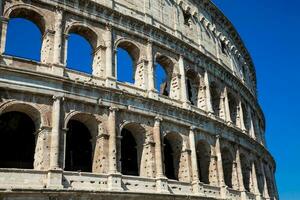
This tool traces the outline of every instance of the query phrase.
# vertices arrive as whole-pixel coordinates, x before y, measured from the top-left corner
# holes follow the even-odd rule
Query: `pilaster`
[[[106,75],[106,86],[115,88],[116,86],[115,69],[113,65],[113,42],[112,27],[109,23],[106,27],[106,29],[104,37],[106,48],[105,57],[106,65],[105,63],[106,69],[105,71]]]
[[[60,163],[59,160],[59,153],[60,148],[59,147],[60,141],[61,123],[60,125],[61,115],[61,103],[64,99],[64,97],[62,96],[53,96],[53,100],[52,115],[52,125],[51,140],[50,159],[50,169],[53,170],[61,169]]]
[[[0,18],[1,18],[0,29],[1,27],[0,34],[0,40],[1,38],[0,43],[1,41],[0,46],[0,53],[1,55],[4,54],[5,51],[6,41],[7,34],[8,22],[10,20],[2,16]],[[1,8],[1,4],[0,6]]]
[[[232,121],[230,113],[231,112],[230,110],[229,103],[228,94],[227,87],[225,87],[224,90],[224,96],[225,112],[225,120],[228,124],[232,125]]]
[[[116,124],[116,113],[118,110],[118,108],[113,106],[109,108],[108,125],[109,143],[109,155],[108,153],[109,161],[109,168],[108,172],[111,174],[117,174],[117,143]]]
[[[212,106],[212,101],[211,97],[210,84],[209,76],[207,71],[205,71],[204,76],[205,91],[206,101],[206,110],[209,114],[213,115],[214,113]]]

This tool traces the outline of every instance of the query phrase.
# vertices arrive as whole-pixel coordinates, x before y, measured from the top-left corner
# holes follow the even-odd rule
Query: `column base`
[[[62,189],[63,187],[62,183],[63,175],[63,170],[61,169],[53,169],[48,171],[47,180],[47,188],[52,189]]]
[[[148,98],[149,98],[153,99],[158,100],[158,96],[159,96],[157,92],[154,90],[149,90],[148,93]]]
[[[204,195],[203,188],[203,184],[199,181],[193,181],[192,184],[193,193],[197,195],[205,196]]]
[[[122,175],[119,173],[113,173],[115,174],[110,174],[108,177],[108,190],[113,191],[123,191],[122,184]]]
[[[241,194],[241,200],[247,200],[248,199],[247,196],[246,191],[242,191]]]
[[[159,193],[163,193],[167,194],[169,193],[168,186],[168,179],[165,177],[161,177],[156,179],[156,184],[157,192]]]
[[[191,103],[187,101],[183,102],[183,108],[188,109],[188,110],[191,109]]]
[[[112,88],[116,88],[117,87],[116,83],[116,79],[112,77],[107,77],[106,80],[106,84],[105,82],[106,86],[107,87]]]
[[[228,193],[228,189],[227,188],[229,187],[225,186],[221,186],[220,192],[222,200],[223,199],[227,199]]]
[[[53,64],[52,67],[52,72],[54,75],[63,77],[65,73],[65,66],[61,64]]]

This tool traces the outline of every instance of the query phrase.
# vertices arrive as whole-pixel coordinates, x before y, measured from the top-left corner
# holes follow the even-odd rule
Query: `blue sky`
[[[300,72],[299,60],[300,56],[300,1],[292,0],[213,0],[215,3],[233,23],[244,41],[254,61],[257,73],[259,102],[266,116],[267,128],[267,144],[269,149],[276,159],[277,167],[276,178],[280,197],[284,200],[300,200],[300,131],[298,126],[300,123]]]
[[[238,0],[213,0],[218,6],[233,23],[244,41],[252,57],[255,64],[257,73],[259,101],[266,116],[267,128],[266,134],[268,147],[275,158],[277,163],[277,171],[276,175],[279,192],[281,199],[286,200],[300,200],[300,185],[298,181],[300,180],[300,135],[298,126],[300,123],[300,80],[299,76],[300,72],[299,60],[300,48],[300,0]],[[36,38],[40,37],[39,29],[30,23],[25,21],[21,22],[16,19],[10,22],[8,35],[7,54],[15,54],[17,51],[19,56],[30,58],[34,60],[39,60],[39,54],[40,44],[32,42],[29,38]],[[82,66],[91,66],[91,59],[81,59],[83,54],[90,55],[91,51],[91,47],[81,37],[75,36],[69,38],[69,49],[68,53],[75,56],[69,57],[67,63],[70,68],[77,69]],[[130,55],[120,51],[122,55],[120,61]],[[118,74],[125,77],[133,72],[123,73]],[[92,71],[87,67],[84,70],[84,73]],[[124,78],[126,82],[130,82],[133,80]],[[74,44],[79,41],[80,48]],[[165,72],[161,71],[159,73],[163,74]]]

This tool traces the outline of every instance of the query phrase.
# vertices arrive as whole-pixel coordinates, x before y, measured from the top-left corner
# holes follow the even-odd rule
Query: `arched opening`
[[[93,158],[92,149],[91,135],[89,130],[84,124],[79,121],[75,120],[70,120],[67,125],[66,143],[65,162],[65,170],[68,171],[74,171],[91,172],[92,170],[92,162]]]
[[[179,175],[180,159],[182,147],[182,140],[180,136],[177,135],[179,134],[173,133],[168,133],[164,138],[164,158],[165,176],[169,179],[178,180],[179,178],[178,173]]]
[[[238,104],[234,96],[230,93],[228,93],[228,100],[229,104],[230,116],[233,124],[237,125],[237,120],[238,112],[237,114],[238,108]]]
[[[241,154],[240,157],[242,170],[243,180],[244,186],[247,191],[250,191],[250,181],[251,167],[247,159],[244,154]]]
[[[42,30],[32,21],[28,19],[22,18],[13,18],[9,20],[8,25],[6,40],[5,50],[4,54],[17,57],[24,58],[37,61],[41,61],[42,36]]]
[[[199,141],[196,148],[198,165],[198,169],[199,177],[200,181],[206,184],[208,184],[210,183],[209,178],[210,157],[211,153],[210,151],[210,147],[207,143],[203,141]]]
[[[264,178],[261,170],[260,165],[256,160],[255,163],[255,168],[257,179],[258,187],[260,194],[263,194],[264,190]]]
[[[135,81],[134,76],[134,61],[130,54],[124,49],[119,47],[117,49],[117,80],[120,82],[125,82],[129,83],[134,84]]]
[[[265,164],[265,176],[267,185],[268,193],[270,197],[274,197],[275,193],[275,189],[273,188],[275,188],[272,177],[273,175],[270,168],[268,167],[266,163]]]
[[[250,129],[250,121],[249,117],[248,110],[244,103],[242,103],[243,117],[245,129],[249,131]]]
[[[124,175],[128,175],[139,176],[138,158],[137,151],[137,144],[135,139],[132,133],[128,130],[124,128],[123,128],[121,132],[122,139],[121,142],[121,164],[122,174]]]
[[[1,137],[0,144],[0,168],[14,168],[33,169],[34,156],[35,150],[35,124],[31,118],[27,115],[21,112],[12,111],[5,113],[0,116],[0,133]]]
[[[210,84],[211,101],[213,110],[215,115],[219,117],[222,117],[220,116],[221,112],[221,93],[217,85],[214,82]]]
[[[188,70],[186,74],[186,78],[187,92],[188,99],[192,105],[198,106],[198,100],[200,84],[200,80],[198,74],[195,72],[191,70]]]
[[[165,56],[159,55],[156,57],[154,71],[154,75],[155,89],[160,92],[158,93],[165,96],[169,96],[170,94],[171,83],[171,79],[173,72],[174,65],[172,61],[168,58]]]
[[[117,68],[117,80],[120,82],[126,82],[131,84],[135,84],[136,81],[140,81],[139,80],[138,76],[136,79],[136,72],[138,68],[143,66],[137,66],[138,64],[139,59],[140,55],[140,51],[138,47],[132,43],[127,41],[122,41],[124,42],[120,42],[117,46],[116,62]],[[142,63],[139,64],[142,65]]]
[[[93,49],[91,45],[87,39],[79,34],[75,33],[70,33],[68,39],[68,45],[67,50],[68,48],[67,55],[67,67],[70,69],[82,72],[89,74],[92,74],[93,53]]]
[[[160,92],[158,93],[165,96],[169,96],[170,90],[170,86],[168,84],[168,78],[167,74],[165,70],[160,64],[156,63],[155,68],[155,89]]]
[[[233,157],[230,152],[227,148],[223,148],[225,149],[222,149],[222,153],[221,154],[222,158],[222,162],[224,178],[225,184],[230,188],[232,188],[232,181],[233,165]]]

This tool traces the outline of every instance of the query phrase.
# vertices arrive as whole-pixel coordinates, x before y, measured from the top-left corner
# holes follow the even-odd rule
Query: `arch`
[[[0,115],[9,112],[13,112],[13,111],[17,112],[21,112],[26,114],[27,115],[31,118],[35,125],[35,130],[39,130],[41,127],[46,126],[50,123],[47,122],[46,116],[42,114],[42,112],[40,108],[38,106],[21,102],[13,100],[5,103],[0,106]]]
[[[142,173],[140,172],[141,168],[142,157],[144,149],[143,149],[145,141],[145,129],[140,125],[136,123],[132,122],[127,122],[121,126],[121,134],[122,138],[121,143],[121,173],[125,175],[129,175],[138,176]]]
[[[66,57],[66,64],[68,68],[72,69],[89,74],[93,74],[93,68],[94,54],[96,49],[98,45],[98,38],[97,34],[94,30],[87,26],[80,23],[76,22],[66,28],[65,34],[69,36],[65,42],[66,43],[65,47]]]
[[[88,129],[93,139],[98,135],[98,129],[99,119],[96,118],[93,114],[80,112],[81,111],[71,111],[71,112],[67,114],[64,120],[64,126],[63,126],[66,131],[68,128],[68,124],[70,120],[75,120],[80,122],[84,124]]]
[[[250,192],[250,186],[251,170],[251,166],[247,158],[244,154],[240,154],[240,159],[242,171],[243,179],[244,186],[246,190]]]
[[[138,64],[140,59],[140,50],[138,46],[131,41],[123,39],[120,39],[120,40],[116,42],[115,47],[117,51],[116,56],[116,68],[117,74],[116,76],[118,81],[123,82],[134,84],[136,80],[136,72],[138,68]]]
[[[180,159],[182,150],[183,142],[182,137],[177,133],[167,133],[164,138],[163,142],[164,146],[164,160],[165,176],[170,179],[179,180],[179,176]]]
[[[174,70],[174,63],[169,57],[162,55],[158,53],[155,57],[154,77],[155,80],[154,81],[156,88],[159,92],[162,95],[169,96],[170,92],[171,84],[171,80],[173,76]]]
[[[7,33],[5,41],[5,49],[4,54],[39,61],[41,60],[41,54],[43,42],[43,36],[45,33],[45,25],[46,27],[45,18],[41,15],[40,15],[38,11],[32,7],[27,8],[16,6],[17,7],[12,7],[6,10],[5,15],[9,20],[8,22]],[[19,30],[23,30],[21,35]]]
[[[29,5],[23,6],[25,5],[14,5],[5,10],[3,16],[8,19],[15,18],[23,18],[28,20],[31,21],[38,26],[41,33],[44,34],[47,28],[46,29],[47,24],[46,22],[46,18],[42,15],[39,13],[43,13],[43,12],[33,6]]]
[[[92,149],[93,149],[91,133],[85,124],[77,120],[73,119],[72,119],[68,121],[66,138],[65,165],[64,169],[67,171],[75,171],[92,172],[93,156]]]
[[[211,82],[210,85],[211,101],[212,107],[215,115],[219,117],[221,117],[221,92],[219,87],[215,82]]]
[[[199,91],[200,87],[200,78],[199,74],[198,74],[194,71],[190,69],[186,71],[186,77],[187,93],[188,99],[192,105],[197,106],[198,106]]]
[[[229,108],[231,120],[233,124],[237,125],[238,121],[237,119],[238,117],[238,104],[236,98],[232,93],[228,92],[228,98]]]
[[[209,184],[210,182],[209,178],[210,170],[209,171],[211,155],[211,150],[210,145],[205,141],[201,140],[199,141],[198,142],[196,148],[197,157],[198,165],[198,169],[199,177],[200,181],[206,184]]]
[[[226,147],[221,150],[222,161],[223,171],[225,184],[230,188],[234,187],[233,186],[232,179],[233,175],[233,171],[234,157],[233,155],[227,147]]]
[[[35,146],[35,135],[36,129],[35,124],[32,118],[23,112],[13,111],[9,111],[4,113],[2,112],[0,116],[0,133],[1,137],[0,144],[0,168],[14,168],[33,169],[34,162]]]

